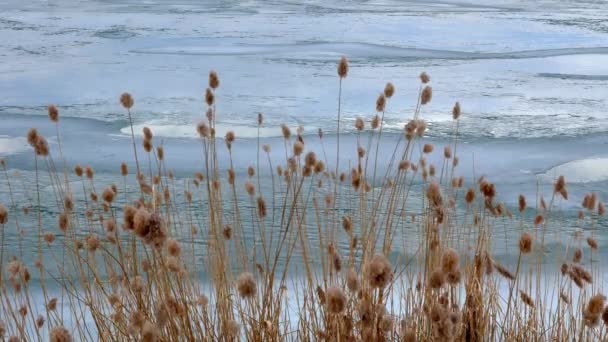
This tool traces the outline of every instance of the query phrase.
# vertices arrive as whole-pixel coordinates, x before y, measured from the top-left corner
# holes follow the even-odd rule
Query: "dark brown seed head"
[[[132,95],[126,92],[122,94],[120,98],[120,101],[122,105],[125,109],[129,109],[134,105],[134,101]]]
[[[48,105],[48,113],[49,117],[52,122],[58,122],[59,116],[58,110],[56,106],[52,104],[50,105]]]
[[[343,55],[340,60],[337,68],[337,72],[340,78],[346,78],[349,70],[349,67],[348,60]]]

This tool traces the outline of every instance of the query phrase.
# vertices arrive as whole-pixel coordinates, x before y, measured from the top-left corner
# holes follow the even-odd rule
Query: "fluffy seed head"
[[[215,97],[213,91],[209,88],[207,88],[205,92],[205,102],[206,102],[208,106],[212,106],[214,102]]]
[[[523,303],[527,305],[532,308],[535,308],[535,304],[533,300],[528,294],[521,290],[520,291],[520,295]]]
[[[449,248],[443,252],[442,259],[442,271],[446,273],[454,272],[455,271],[459,269],[460,265],[460,260],[458,252],[455,249]]]
[[[420,77],[421,82],[424,84],[428,83],[430,81],[430,77],[426,72],[422,72],[419,77]]]
[[[181,255],[181,247],[179,242],[175,239],[172,238],[167,240],[167,251],[171,256],[178,257]]]
[[[289,139],[291,135],[291,131],[289,127],[287,125],[283,124],[281,124],[281,128],[282,134],[285,139]]]
[[[304,145],[302,142],[298,141],[296,141],[293,146],[293,151],[295,156],[299,156],[303,152],[304,146]]]
[[[59,115],[57,107],[55,105],[51,104],[52,105],[48,105],[48,113],[49,117],[52,122],[58,122],[59,118]]]
[[[56,326],[51,329],[49,338],[50,342],[72,342],[72,337],[70,333],[67,329],[62,326]]]
[[[439,269],[437,269],[432,272],[429,277],[428,284],[430,288],[436,289],[440,288],[444,285],[445,281],[445,273],[443,272]]]
[[[431,101],[432,97],[432,87],[430,86],[425,86],[423,90],[422,91],[420,98],[420,102],[422,105],[426,105],[427,104]]]
[[[602,313],[606,299],[605,295],[599,294],[595,294],[597,295],[592,296],[589,301],[586,308],[588,312],[594,316],[598,316]]]
[[[346,304],[346,297],[343,291],[339,287],[332,286],[327,289],[325,293],[326,304],[328,309],[331,313],[338,314],[345,310]]]
[[[245,188],[248,194],[252,196],[255,194],[255,185],[249,181],[245,183]]]
[[[380,94],[377,99],[376,102],[376,111],[379,112],[384,112],[386,103],[386,98],[384,94]]]
[[[355,121],[355,127],[358,131],[362,131],[364,129],[365,125],[363,119],[359,117],[357,117]]]
[[[120,97],[120,102],[122,106],[126,109],[130,109],[134,104],[134,102],[133,98],[130,93],[124,92]]]
[[[452,156],[452,151],[450,146],[445,146],[444,149],[444,156],[446,159],[450,159]]]
[[[526,254],[531,252],[533,247],[533,238],[531,234],[527,232],[524,232],[520,237],[519,244],[519,248],[521,253]]]
[[[347,272],[346,277],[346,283],[347,287],[351,292],[355,293],[359,288],[359,281],[357,273],[354,269],[350,268]]]
[[[380,125],[380,117],[377,115],[375,115],[372,117],[371,124],[372,129],[377,129]]]
[[[374,288],[382,288],[386,287],[393,277],[393,272],[391,264],[385,256],[377,254],[373,257],[368,265],[366,275],[368,281],[370,285]]]
[[[461,110],[459,102],[456,102],[454,106],[452,111],[453,119],[455,120],[459,119],[459,118],[461,114]]]
[[[250,298],[256,295],[257,291],[257,287],[255,279],[253,275],[249,272],[243,272],[237,279],[237,287],[239,294],[242,298]]]
[[[427,143],[425,144],[424,144],[423,148],[423,152],[429,154],[427,153],[431,153],[433,151],[434,147],[432,144]]]
[[[394,85],[390,82],[389,82],[385,85],[384,92],[384,96],[387,98],[391,98],[393,95],[395,91],[395,89]]]
[[[597,250],[599,247],[597,240],[590,236],[588,237],[587,238],[587,243],[592,250]]]
[[[344,78],[347,77],[348,72],[349,68],[348,60],[343,56],[338,63],[337,72],[340,78]]]
[[[209,126],[204,122],[202,121],[198,123],[196,129],[198,133],[201,138],[208,138],[210,135],[210,131]]]
[[[215,89],[219,87],[220,82],[216,71],[212,70],[209,73],[209,87],[212,87],[210,88]]]

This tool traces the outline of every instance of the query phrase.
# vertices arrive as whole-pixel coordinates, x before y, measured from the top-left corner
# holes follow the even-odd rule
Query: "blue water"
[[[134,119],[138,135],[145,124],[165,143],[168,164],[182,178],[203,167],[194,126],[204,115],[203,95],[209,69],[217,70],[221,80],[218,96],[218,136],[233,128],[237,136],[234,151],[235,167],[243,173],[255,151],[257,112],[265,113],[261,142],[270,144],[275,151],[283,151],[278,125],[303,126],[309,148],[318,147],[317,128],[324,128],[328,137],[328,155],[333,155],[332,133],[335,129],[338,86],[335,63],[343,54],[351,60],[350,72],[343,85],[344,164],[354,157],[353,120],[358,116],[369,118],[375,114],[375,100],[388,80],[396,84],[396,94],[387,104],[385,141],[380,153],[387,159],[405,123],[412,117],[419,85],[417,77],[422,70],[432,75],[433,101],[422,110],[422,117],[429,122],[428,139],[440,149],[452,135],[451,107],[458,100],[464,109],[460,125],[460,174],[466,175],[469,183],[482,174],[497,183],[499,200],[515,206],[519,192],[527,195],[530,203],[537,193],[550,198],[552,178],[564,173],[569,183],[570,199],[558,204],[571,214],[577,211],[584,192],[595,190],[608,199],[608,101],[608,5],[597,1],[355,1],[340,2],[324,1],[151,1],[29,2],[0,0],[0,157],[6,157],[12,171],[31,178],[34,164],[24,137],[28,127],[38,127],[56,149],[55,129],[46,118],[46,105],[53,102],[60,107],[62,140],[68,165],[89,164],[96,168],[101,186],[117,181],[120,161],[132,163],[128,123],[117,97],[126,90],[135,96]],[[565,221],[563,229],[548,242],[558,244],[578,227],[576,221]],[[0,202],[8,202],[5,183],[0,181]],[[598,233],[600,244],[608,242],[608,235]],[[27,185],[18,197],[27,202]]]

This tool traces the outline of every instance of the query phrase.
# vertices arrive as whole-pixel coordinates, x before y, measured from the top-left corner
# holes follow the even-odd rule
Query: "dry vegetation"
[[[425,142],[424,107],[433,98],[429,75],[422,73],[417,106],[387,164],[379,167],[377,158],[383,129],[383,115],[396,89],[390,82],[376,101],[377,116],[355,121],[358,157],[347,166],[337,164],[340,149],[340,125],[337,134],[337,156],[326,156],[323,132],[307,137],[282,125],[285,150],[276,152],[258,142],[257,161],[240,177],[231,165],[218,165],[218,154],[230,155],[239,133],[231,132],[220,138],[215,136],[217,74],[211,71],[205,97],[207,114],[197,126],[205,166],[191,179],[177,179],[166,165],[163,144],[156,144],[151,129],[143,129],[143,155],[137,153],[138,140],[132,136],[136,171],[121,164],[119,183],[96,189],[94,169],[78,166],[68,172],[59,141],[57,150],[51,151],[45,138],[33,128],[27,133],[36,167],[32,209],[15,202],[14,191],[19,182],[7,170],[9,161],[2,160],[4,205],[0,204],[0,224],[2,228],[0,336],[9,341],[35,340],[68,341],[76,340],[209,341],[223,340],[276,341],[280,340],[379,341],[601,340],[607,335],[608,313],[600,284],[593,281],[599,274],[599,265],[590,263],[599,246],[592,236],[577,235],[568,242],[560,263],[545,260],[544,243],[550,220],[556,220],[555,202],[569,197],[563,176],[555,181],[552,199],[535,198],[531,208],[520,195],[518,212],[512,213],[497,199],[495,185],[483,177],[469,187],[457,173],[458,126],[461,109],[457,102],[453,108],[454,131],[452,143],[440,149]],[[518,233],[520,241],[512,241],[519,254],[516,265],[502,265],[492,253],[492,242],[497,220],[506,220]],[[38,254],[31,265],[22,260],[22,246],[5,245],[5,237],[21,231],[20,218],[35,218]],[[580,215],[593,225],[604,212],[604,206],[593,193],[586,195]],[[42,225],[41,202],[56,204],[56,225]],[[340,94],[348,73],[348,62],[343,58],[337,67]],[[131,121],[134,99],[126,92],[119,98]],[[38,185],[47,176],[54,197],[44,199]],[[442,153],[442,165],[432,165],[419,155]],[[57,108],[49,105],[49,116],[59,135],[60,122]],[[407,240],[417,247],[404,253],[392,253]],[[199,207],[205,220],[198,223],[187,209]],[[306,141],[315,138],[323,151],[309,151]],[[271,153],[284,154],[284,164],[272,165]],[[129,199],[128,180],[139,186],[134,197]],[[261,188],[260,173],[271,179],[267,188]],[[176,193],[179,182],[185,185],[185,192]],[[259,114],[257,124],[262,128],[265,119]],[[423,198],[419,203],[410,204],[414,197]],[[74,201],[76,193],[87,201]],[[51,283],[59,284],[59,291],[52,290]],[[340,95],[337,116],[340,123]],[[297,269],[297,278],[288,272]]]

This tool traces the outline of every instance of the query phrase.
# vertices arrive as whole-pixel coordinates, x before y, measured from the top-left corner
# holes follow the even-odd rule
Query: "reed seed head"
[[[8,222],[8,211],[6,207],[1,203],[0,204],[0,224],[4,225],[5,224]]]
[[[393,272],[391,264],[385,256],[378,254],[376,254],[371,260],[367,266],[366,276],[369,283],[372,288],[382,288],[386,287],[393,277]]]
[[[48,114],[51,121],[57,123],[59,119],[59,115],[57,107],[55,105],[51,104],[52,105],[48,105]]]
[[[257,293],[257,287],[255,279],[253,275],[249,272],[241,273],[237,279],[237,287],[239,294],[242,298],[250,298],[254,297]]]
[[[422,105],[426,105],[427,104],[431,101],[432,97],[432,87],[427,85],[428,86],[425,86],[421,93],[420,102]]]
[[[424,144],[423,149],[423,153],[425,153],[427,154],[432,152],[434,148],[435,147],[431,144],[428,143]]]
[[[377,129],[380,125],[380,117],[377,115],[375,115],[372,117],[371,124],[372,129]]]
[[[346,283],[347,287],[351,292],[355,293],[358,291],[359,287],[359,281],[357,272],[352,268],[351,268],[347,271],[346,278]]]
[[[430,81],[430,77],[426,72],[422,72],[419,77],[422,83],[425,84],[429,82]]]
[[[454,249],[450,248],[448,248],[443,252],[442,259],[442,270],[444,273],[448,273],[453,272],[459,269],[460,265],[460,260],[458,252]]]
[[[389,82],[385,85],[384,91],[384,95],[386,98],[390,98],[394,95],[395,89],[393,83]]]
[[[522,254],[526,254],[531,252],[533,247],[533,238],[531,234],[527,232],[524,232],[520,237],[519,243],[519,247],[520,251]]]
[[[365,125],[363,119],[361,117],[357,117],[355,121],[355,127],[358,131],[362,131],[364,129]]]
[[[328,308],[329,312],[336,314],[343,312],[346,307],[346,296],[340,287],[333,286],[328,288],[325,292],[325,296],[327,308]]]
[[[68,330],[62,326],[55,326],[50,330],[49,337],[49,341],[52,342],[71,342],[73,341],[72,336]]]
[[[251,196],[253,196],[255,193],[255,186],[251,181],[250,183],[249,181],[245,183],[245,188],[247,193]]]
[[[167,240],[167,251],[171,256],[178,257],[181,255],[181,248],[180,244],[176,239],[172,238]]]
[[[429,287],[433,289],[438,289],[442,287],[445,283],[446,279],[446,275],[442,270],[438,269],[436,269],[430,274],[428,282]]]
[[[130,109],[134,105],[134,101],[132,95],[126,92],[120,96],[120,102],[122,106],[126,109]]]
[[[216,71],[212,70],[209,73],[209,87],[213,88],[211,89],[216,89],[218,88],[220,83],[219,78]]]
[[[338,74],[341,79],[347,77],[347,76],[349,69],[349,64],[347,59],[344,55],[340,60],[338,64],[337,71]]]
[[[458,102],[456,102],[453,108],[452,112],[453,118],[454,120],[458,120],[461,114],[461,110],[460,103]]]
[[[384,94],[380,94],[377,99],[376,102],[376,111],[379,112],[384,112],[385,110],[386,102],[386,98]]]
[[[291,131],[289,127],[287,125],[283,124],[281,124],[281,128],[282,134],[285,139],[289,139],[291,135]]]
[[[212,106],[214,104],[215,96],[213,92],[210,88],[207,88],[205,92],[205,101],[208,106]]]

